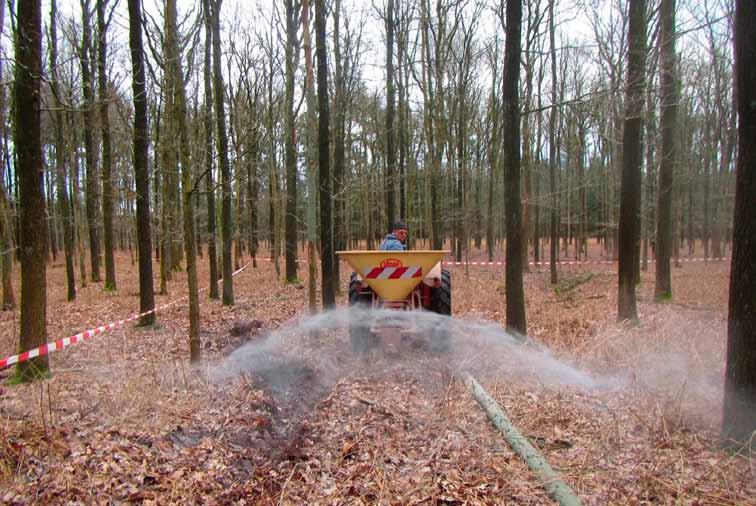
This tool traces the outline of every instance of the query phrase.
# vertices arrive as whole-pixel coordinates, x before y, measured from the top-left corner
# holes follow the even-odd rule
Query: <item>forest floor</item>
[[[349,318],[344,308],[325,316],[307,317],[306,288],[280,283],[270,262],[261,261],[234,277],[235,306],[226,307],[201,295],[203,365],[188,366],[187,305],[178,303],[158,313],[157,325],[143,330],[128,324],[50,356],[52,378],[29,385],[13,386],[0,382],[0,504],[549,504],[543,486],[491,425],[462,380],[462,371],[473,373],[585,504],[756,504],[756,468],[751,456],[734,456],[719,449],[718,428],[721,419],[729,262],[685,262],[673,270],[674,300],[661,304],[653,303],[654,269],[643,272],[638,292],[640,324],[636,326],[616,322],[616,265],[562,266],[556,290],[549,282],[548,267],[534,268],[524,276],[530,344],[517,345],[501,331],[505,307],[503,266],[453,266],[453,321],[435,322],[452,329],[452,350],[444,354],[418,349],[358,356],[351,352],[344,324]],[[138,306],[137,268],[125,252],[117,256],[117,292],[104,292],[100,283],[79,287],[76,302],[65,302],[65,271],[60,259],[48,266],[48,332],[53,340],[131,316]],[[17,352],[19,311],[0,313],[0,358]],[[158,305],[182,298],[186,292],[185,276],[180,271],[168,285],[168,294],[156,296]],[[207,285],[206,258],[201,260],[200,286]]]

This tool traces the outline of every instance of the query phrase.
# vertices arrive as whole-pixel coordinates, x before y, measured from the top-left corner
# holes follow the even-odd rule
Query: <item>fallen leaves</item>
[[[288,504],[547,504],[543,489],[495,431],[457,377],[448,357],[417,350],[394,356],[354,357],[344,334],[325,335],[265,348],[267,336],[307,310],[306,291],[277,282],[272,266],[264,263],[235,277],[236,307],[202,298],[203,366],[189,366],[186,309],[176,304],[158,316],[158,325],[148,329],[121,328],[51,357],[54,375],[41,385],[3,387],[0,415],[0,478],[3,503]],[[703,388],[721,373],[727,266],[721,264],[688,264],[674,270],[677,305],[650,303],[650,274],[645,274],[640,289],[641,326],[632,329],[613,322],[617,280],[611,266],[591,266],[591,276],[575,268],[574,278],[559,295],[551,288],[546,271],[525,274],[530,334],[560,355],[583,364],[599,378],[610,373],[615,383],[593,390],[543,384],[535,370],[528,374],[508,374],[483,353],[471,366],[481,370],[480,379],[523,432],[527,433],[586,504],[755,504],[754,473],[748,461],[721,453],[716,444],[716,418],[700,414],[701,402],[717,413],[719,391]],[[118,262],[119,293],[103,297],[99,285],[89,284],[72,303],[64,303],[63,268],[50,268],[50,335],[58,337],[133,314],[137,304],[136,278],[126,256]],[[502,267],[471,268],[469,278],[455,270],[454,303],[456,318],[497,320],[504,314],[504,297],[495,291],[504,278]],[[264,353],[242,358],[255,361],[248,372],[217,378],[223,357],[249,342],[259,344]],[[13,352],[14,314],[0,314],[0,345]],[[183,276],[177,272],[166,296],[158,296],[158,305],[185,294]]]

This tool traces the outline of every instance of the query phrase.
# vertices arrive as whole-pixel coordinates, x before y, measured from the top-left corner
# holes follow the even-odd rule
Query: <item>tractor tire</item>
[[[436,313],[447,316],[451,316],[452,312],[451,285],[451,276],[450,271],[446,269],[442,269],[441,280],[441,286],[437,288],[433,288],[431,292],[431,310]]]
[[[441,282],[441,286],[437,288],[433,288],[431,292],[431,311],[437,314],[447,316],[451,316],[452,312],[451,285],[451,276],[450,271],[442,268]],[[451,332],[448,324],[441,324],[436,326],[432,333],[430,343],[430,350],[435,351],[444,352],[449,350],[451,339]]]
[[[349,332],[352,349],[355,353],[362,354],[366,353],[376,346],[376,337],[369,331],[370,325],[362,315],[350,316]],[[369,308],[372,301],[372,293],[361,293],[361,282],[357,277],[357,273],[352,273],[349,285],[349,297],[348,302],[350,307],[360,307],[364,309]]]

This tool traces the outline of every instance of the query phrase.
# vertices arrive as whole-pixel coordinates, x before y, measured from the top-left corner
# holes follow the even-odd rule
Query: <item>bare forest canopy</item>
[[[392,106],[387,108],[386,51],[387,2],[349,2],[327,2],[326,25],[331,141],[333,167],[331,171],[336,250],[363,240],[372,248],[387,230],[389,215],[409,222],[412,239],[452,240],[456,256],[486,241],[493,248],[504,238],[502,148],[503,1],[394,0],[392,22]],[[535,260],[543,257],[538,239],[548,237],[548,217],[556,205],[559,235],[569,256],[584,257],[584,237],[600,237],[608,256],[616,254],[625,99],[628,20],[627,1],[573,0],[554,3],[556,65],[552,69],[547,0],[526,0],[523,5],[520,83],[523,231]],[[226,2],[220,5],[220,50],[233,238],[238,249],[265,240],[266,254],[281,255],[287,213],[293,212],[296,239],[317,236],[317,127],[309,114],[317,104],[307,98],[306,75],[315,41],[303,39],[303,18],[314,24],[315,15],[304,16],[301,2],[292,2],[293,38],[288,39],[286,2]],[[129,248],[135,243],[136,190],[132,159],[133,108],[126,0],[104,2],[104,26],[98,26],[94,0],[60,0],[56,19],[57,62],[51,63],[50,2],[43,2],[42,129],[49,254],[63,250],[64,223],[75,222],[76,246],[99,253],[102,249],[103,191],[112,195],[112,247]],[[674,168],[674,248],[693,250],[695,240],[703,241],[704,255],[721,257],[731,228],[735,131],[733,101],[732,4],[724,0],[677,1],[677,67],[679,71],[679,127],[676,134],[680,157]],[[175,56],[183,78],[189,153],[181,159],[174,98],[167,93],[173,69],[168,61],[165,9],[161,2],[144,1],[143,15],[149,142],[150,205],[154,245],[169,252],[168,275],[182,260],[183,219],[181,195],[191,189],[198,244],[207,244],[208,216],[221,220],[221,198],[214,199],[218,212],[208,213],[207,191],[219,193],[221,159],[215,137],[213,98],[203,84],[208,68],[203,2],[178,2]],[[646,81],[643,94],[641,234],[644,260],[654,246],[658,166],[661,160],[659,1],[647,1]],[[3,99],[0,104],[3,138],[3,183],[5,222],[12,229],[19,200],[11,130],[15,13],[6,9],[3,37]],[[292,134],[287,125],[287,48],[292,51]],[[286,138],[295,138],[295,174],[287,177]],[[555,145],[556,186],[549,187],[550,139]],[[109,112],[108,155],[103,144],[103,103]],[[104,65],[98,62],[100,30],[106,30],[107,43]],[[179,172],[184,161],[190,165],[189,188],[183,185]],[[72,205],[67,215],[62,215],[61,191]],[[386,114],[393,115],[390,154]],[[549,137],[551,109],[556,108],[554,135]],[[109,185],[104,188],[103,163],[109,163]],[[4,248],[14,247],[13,233],[9,233]],[[55,185],[61,170],[65,186]]]

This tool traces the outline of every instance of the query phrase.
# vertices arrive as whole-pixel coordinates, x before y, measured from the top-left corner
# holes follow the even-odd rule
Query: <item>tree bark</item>
[[[344,195],[345,181],[345,141],[346,89],[344,71],[349,62],[349,54],[342,64],[340,32],[341,0],[335,0],[333,11],[334,25],[333,29],[334,51],[334,97],[333,101],[334,107],[333,115],[335,120],[333,146],[334,161],[333,166],[333,194],[338,196],[333,198],[333,228],[335,249],[340,250],[346,249],[346,208]],[[338,259],[334,258],[333,265],[333,276],[336,281],[335,291],[339,293],[340,265]]]
[[[72,181],[71,186],[72,208],[74,223],[75,237],[74,241],[78,255],[79,277],[82,288],[87,286],[86,261],[86,257],[84,245],[85,225],[82,207],[79,197],[81,193],[80,178],[80,156],[78,148],[74,148],[70,154],[72,167]],[[76,116],[73,111],[69,109],[66,113],[66,117],[71,137],[71,146],[79,146],[78,130],[76,120]]]
[[[189,308],[189,340],[190,362],[197,363],[201,358],[199,327],[200,318],[198,285],[194,212],[192,202],[194,184],[191,172],[191,151],[186,120],[187,115],[182,62],[178,41],[176,0],[167,0],[165,14],[165,51],[166,71],[172,75],[172,88],[164,91],[173,94],[174,111],[168,111],[175,121],[179,140],[179,151],[181,172],[184,248],[186,256],[186,262]]]
[[[520,129],[519,84],[521,45],[521,25],[522,7],[521,0],[506,0],[506,24],[505,31],[506,37],[504,63],[504,77],[502,87],[503,118],[504,122],[503,141],[505,164],[505,178],[506,184],[505,195],[507,240],[506,241],[506,330],[522,339],[527,335],[523,281],[521,235],[522,206],[520,188]]]
[[[105,271],[105,290],[116,290],[116,281],[114,255],[113,220],[113,193],[111,177],[112,171],[112,159],[108,90],[106,57],[107,53],[107,27],[105,19],[105,10],[109,0],[96,0],[97,18],[97,28],[99,39],[97,47],[98,59],[98,78],[101,134],[102,148],[102,198],[103,220],[103,236]]]
[[[735,85],[738,125],[736,184],[730,285],[729,294],[728,337],[722,436],[754,448],[753,434],[756,428],[756,264],[753,260],[756,256],[756,144],[756,90],[753,85],[756,79],[756,5],[750,0],[737,0],[735,8]]]
[[[100,270],[100,248],[98,196],[97,169],[96,165],[93,134],[94,126],[94,103],[93,80],[91,70],[91,43],[90,0],[82,0],[82,43],[80,51],[80,57],[82,72],[82,90],[84,101],[84,136],[85,158],[85,202],[87,222],[89,231],[89,238],[91,274],[91,280],[98,283],[101,279]]]
[[[554,4],[556,0],[549,0],[549,24],[552,84],[551,89],[551,105],[549,117],[549,190],[551,194],[550,204],[550,280],[552,284],[556,284],[558,280],[557,261],[558,235],[557,225],[558,211],[558,205],[556,189],[556,169],[558,153],[556,143],[557,116],[558,112],[557,105],[557,72],[555,38]]]
[[[677,160],[677,120],[678,100],[675,65],[676,65],[675,46],[675,0],[662,0],[660,8],[661,36],[661,129],[662,133],[661,160],[659,172],[656,250],[655,300],[669,300],[672,296],[672,289],[670,263],[673,230],[672,221],[672,196],[674,172]]]
[[[214,101],[216,117],[217,141],[217,148],[220,161],[222,202],[221,207],[222,264],[223,287],[222,300],[223,305],[234,305],[234,300],[232,269],[232,246],[233,228],[231,206],[231,178],[228,154],[228,139],[226,131],[224,97],[224,88],[221,63],[220,25],[220,12],[222,0],[214,0],[212,12],[213,36]]]
[[[315,255],[317,235],[317,172],[318,168],[317,107],[314,78],[312,46],[310,32],[310,5],[309,0],[302,0],[303,45],[305,62],[305,91],[307,106],[306,152],[307,168],[306,178],[308,194],[306,205],[307,254],[308,270],[308,305],[311,313],[317,313],[317,268]],[[336,14],[334,19],[339,20]]]
[[[10,217],[11,207],[3,178],[4,169],[7,165],[8,123],[6,116],[6,87],[2,86],[0,90],[0,211],[0,247],[3,251],[0,253],[2,293],[2,310],[14,310],[16,306],[12,280],[12,275],[14,242],[12,221]],[[0,37],[4,34],[5,2],[0,2]],[[4,62],[0,61],[0,82],[4,82]]]
[[[629,46],[622,158],[622,182],[621,190],[618,255],[618,320],[626,320],[637,321],[637,312],[635,292],[635,272],[638,251],[641,173],[641,115],[643,104],[643,97],[646,45],[646,0],[629,0]]]
[[[497,95],[499,76],[498,70],[499,48],[499,41],[497,37],[494,42],[493,53],[491,57],[492,75],[491,87],[489,103],[489,160],[487,218],[486,239],[486,244],[488,261],[493,261],[495,241],[495,236],[494,203],[495,194],[494,190],[497,182],[497,174],[499,170],[499,133],[500,129],[499,122],[499,96]]]
[[[219,282],[217,247],[215,187],[213,172],[213,140],[212,93],[211,76],[212,70],[211,66],[212,30],[212,16],[210,6],[210,0],[203,0],[205,39],[203,76],[204,96],[204,113],[205,151],[205,182],[207,217],[209,280],[209,299],[219,299],[218,280]]]
[[[73,301],[76,297],[76,292],[73,254],[73,245],[74,223],[69,203],[66,179],[67,167],[67,158],[65,138],[64,134],[65,122],[59,84],[57,38],[57,0],[51,0],[50,31],[50,48],[51,86],[55,106],[54,119],[55,140],[56,188],[60,215],[63,222],[63,229],[67,288],[67,301]],[[4,195],[4,190],[0,189]]]
[[[329,146],[330,132],[327,53],[326,40],[326,12],[325,0],[315,0],[315,21],[319,120],[318,128],[319,148],[319,177],[321,248],[322,302],[324,308],[331,308],[335,306],[335,280],[333,274],[334,257],[332,242],[332,224],[331,219],[332,197],[330,174],[330,151]]]
[[[294,81],[299,49],[297,38],[298,16],[293,0],[286,0],[286,32],[287,42],[285,52],[285,139],[286,190],[285,219],[285,279],[287,283],[293,283],[297,281],[297,145],[294,106]]]
[[[15,130],[14,141],[16,149],[20,196],[20,232],[21,294],[19,351],[31,350],[46,342],[46,283],[45,234],[38,231],[44,230],[46,220],[43,187],[43,170],[40,109],[41,57],[41,42],[42,36],[40,0],[27,0],[17,3],[17,30],[15,42],[15,53],[16,57],[14,91]],[[14,381],[27,382],[47,375],[49,367],[47,354],[17,364]]]
[[[142,19],[141,8],[141,0],[128,0],[129,20],[129,42],[132,66],[132,91],[134,106],[133,161],[134,165],[136,189],[137,237],[138,247],[139,271],[140,314],[154,310],[154,296],[152,262],[152,249],[149,189],[148,142],[147,101],[145,86],[145,71],[141,24]],[[154,311],[140,317],[139,325],[151,325],[155,320]]]
[[[386,28],[386,114],[385,118],[386,140],[386,204],[387,230],[391,230],[395,220],[396,198],[396,176],[395,123],[394,119],[395,115],[394,58],[394,0],[387,0],[385,30]]]

